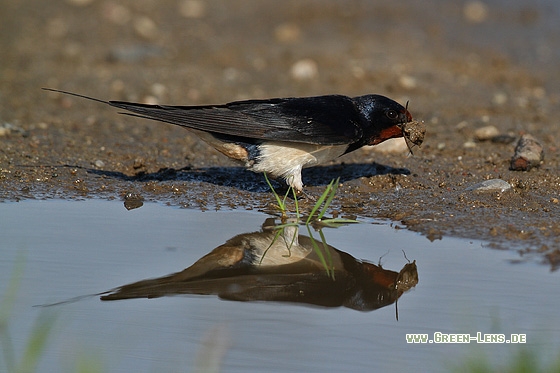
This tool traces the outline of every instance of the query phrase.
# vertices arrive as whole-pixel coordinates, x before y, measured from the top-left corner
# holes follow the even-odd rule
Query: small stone
[[[142,207],[143,205],[144,198],[139,194],[135,193],[127,193],[124,198],[124,205],[127,210],[130,210]]]
[[[26,131],[22,128],[17,126],[10,123],[3,123],[0,127],[0,137],[7,136],[13,133],[18,133],[23,136],[27,138],[27,134]]]
[[[527,171],[535,167],[539,167],[544,158],[544,151],[542,146],[538,140],[529,134],[524,134],[519,140],[515,149],[514,157],[512,157],[510,169],[516,171]]]
[[[467,149],[474,148],[477,146],[475,142],[471,140],[466,141],[463,145],[463,147]]]
[[[359,66],[352,66],[351,69],[351,73],[353,76],[354,77],[358,79],[363,79],[366,75],[366,71],[363,67]]]
[[[206,2],[199,0],[183,0],[179,5],[179,12],[183,17],[188,18],[203,18],[206,14]]]
[[[492,192],[496,191],[503,192],[511,189],[511,185],[507,182],[501,179],[489,179],[491,180],[486,180],[482,182],[472,185],[466,189],[467,191],[486,192]]]
[[[132,63],[141,61],[149,58],[162,56],[164,53],[164,49],[159,46],[153,45],[148,45],[136,44],[138,45],[118,46],[110,49],[107,59],[112,62],[130,62]]]
[[[223,76],[224,80],[229,82],[233,82],[238,79],[241,75],[240,71],[233,67],[228,67],[223,70]]]
[[[166,86],[160,83],[154,83],[150,88],[151,91],[153,95],[160,98],[164,96],[166,94],[167,90]]]
[[[102,168],[106,165],[105,164],[102,160],[96,160],[94,163],[94,165],[98,168]]]
[[[408,75],[403,75],[399,77],[399,83],[402,88],[409,90],[411,90],[417,87],[417,82],[416,78],[413,77]]]
[[[301,36],[301,30],[299,26],[295,24],[289,23],[285,23],[280,25],[275,28],[275,37],[277,41],[284,43],[291,43],[295,42],[299,40]]]
[[[498,130],[495,126],[491,125],[487,126],[481,127],[475,130],[474,135],[476,139],[480,141],[484,141],[489,140],[498,135],[499,135],[499,131]]]
[[[469,22],[474,23],[482,23],[487,19],[488,15],[488,6],[484,3],[480,1],[470,1],[465,4],[463,8],[463,15],[465,19]]]
[[[318,66],[316,62],[312,59],[306,58],[307,59],[302,59],[294,63],[291,68],[290,73],[293,78],[300,81],[305,80],[309,80],[315,78],[318,74]]]
[[[501,92],[496,92],[498,93],[495,93],[493,98],[492,101],[494,104],[499,106],[503,105],[507,102],[508,98],[508,97],[505,93]]]
[[[145,161],[144,159],[139,157],[140,158],[135,158],[133,165],[134,170],[135,169],[138,169],[144,167],[145,165]]]
[[[150,18],[146,16],[140,16],[134,19],[134,28],[137,34],[142,37],[146,39],[155,39],[158,33],[158,29],[156,23]]]
[[[0,137],[2,137],[6,136],[10,134],[10,129],[5,127],[0,127]]]
[[[131,11],[126,7],[120,4],[117,4],[113,2],[105,2],[103,6],[103,11],[105,18],[106,18],[115,24],[120,25],[124,25],[131,21],[132,16]]]

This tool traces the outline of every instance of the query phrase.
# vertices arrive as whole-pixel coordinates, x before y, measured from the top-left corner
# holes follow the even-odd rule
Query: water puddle
[[[222,371],[355,371],[420,369],[426,371],[446,371],[470,358],[487,358],[494,364],[506,364],[524,348],[538,351],[537,361],[552,362],[560,346],[559,298],[556,294],[559,274],[535,263],[511,264],[519,257],[515,252],[491,250],[481,242],[447,238],[434,242],[399,227],[365,219],[361,223],[319,231],[303,226],[288,226],[281,231],[275,228],[279,220],[255,211],[205,211],[175,208],[150,203],[129,211],[118,201],[55,201],[50,200],[0,204],[0,295],[8,294],[14,271],[20,280],[7,324],[8,339],[2,338],[5,359],[7,344],[16,360],[22,355],[36,320],[46,313],[56,318],[37,371],[73,371],[80,360],[96,361],[110,372],[191,371],[214,364]],[[409,334],[426,335],[437,343],[453,334],[472,335],[470,344],[406,343]],[[495,340],[498,335],[517,343],[480,343],[484,340]],[[50,308],[32,306],[63,302]]]

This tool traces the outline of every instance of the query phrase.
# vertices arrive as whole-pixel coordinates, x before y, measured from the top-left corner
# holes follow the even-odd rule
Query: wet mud
[[[433,240],[448,235],[488,240],[491,247],[519,250],[519,260],[543,261],[555,270],[560,262],[560,153],[558,148],[560,103],[558,8],[547,2],[488,3],[444,1],[390,3],[378,1],[347,2],[207,1],[76,1],[49,2],[26,0],[3,3],[0,15],[0,51],[0,200],[5,201],[51,198],[81,199],[90,198],[157,201],[179,206],[207,209],[254,209],[274,211],[273,198],[262,175],[253,174],[216,152],[188,131],[166,124],[118,115],[118,111],[96,103],[43,91],[41,86],[62,89],[104,99],[183,105],[218,104],[240,99],[319,95],[336,93],[354,96],[370,93],[384,94],[408,106],[415,120],[423,121],[426,129],[422,147],[414,147],[412,157],[403,139],[353,152],[332,163],[304,170],[303,178],[307,193],[318,196],[331,180],[340,177],[340,188],[331,210],[332,215],[390,219]],[[527,133],[537,140],[544,156],[527,171],[514,171],[511,166],[518,140]],[[506,182],[489,188],[472,187],[494,178]],[[303,208],[311,208],[312,201],[302,201]],[[479,4],[478,12],[472,12],[471,3]]]

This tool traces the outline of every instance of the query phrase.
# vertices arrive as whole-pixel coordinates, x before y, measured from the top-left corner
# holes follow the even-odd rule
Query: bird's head
[[[407,108],[393,100],[381,95],[366,95],[354,98],[358,107],[368,122],[366,135],[367,145],[376,145],[384,141],[392,138],[405,137],[407,144],[420,145],[423,141],[425,130],[422,122],[414,121],[411,114]]]

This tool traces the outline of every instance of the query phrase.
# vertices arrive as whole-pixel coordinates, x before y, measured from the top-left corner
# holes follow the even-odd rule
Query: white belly
[[[324,163],[337,158],[345,152],[348,146],[343,145],[324,146],[309,144],[286,142],[271,142],[264,145],[259,145],[260,155],[254,164],[251,169],[256,172],[266,172],[275,177],[281,177],[285,179],[289,185],[299,190],[303,190],[303,184],[301,178],[301,169]]]

